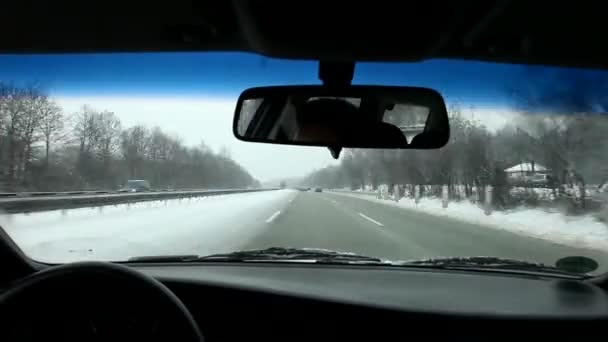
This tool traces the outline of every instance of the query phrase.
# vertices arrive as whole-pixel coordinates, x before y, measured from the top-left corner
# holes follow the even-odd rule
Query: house
[[[550,170],[544,166],[540,164],[536,163],[522,163],[503,170],[507,175],[507,179],[514,181],[526,181],[539,178],[545,178],[550,174]]]

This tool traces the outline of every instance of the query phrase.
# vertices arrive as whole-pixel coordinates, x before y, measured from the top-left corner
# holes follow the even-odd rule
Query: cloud
[[[508,124],[514,123],[522,114],[514,110],[507,107],[502,108],[484,107],[476,107],[472,109],[463,110],[462,115],[465,118],[477,121],[485,126],[491,131],[495,131],[503,127]]]

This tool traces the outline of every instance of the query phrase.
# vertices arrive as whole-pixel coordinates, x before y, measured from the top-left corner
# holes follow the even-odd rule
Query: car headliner
[[[236,1],[216,0],[210,1],[176,0],[168,2],[121,1],[113,0],[95,2],[83,1],[34,1],[4,2],[0,16],[0,53],[115,52],[170,51],[247,51],[280,58],[352,61],[415,61],[433,58],[452,58],[532,64],[608,68],[608,46],[603,43],[606,31],[603,2],[582,2],[492,1],[447,1],[429,0],[403,3],[379,1],[328,5],[317,1]]]

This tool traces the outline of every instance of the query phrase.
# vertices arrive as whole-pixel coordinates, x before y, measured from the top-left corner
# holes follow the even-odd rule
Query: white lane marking
[[[277,211],[269,217],[266,221],[268,223],[270,223],[278,217],[281,212],[280,210],[278,211]]]
[[[367,216],[362,213],[358,213],[360,216],[369,221],[379,226],[384,226],[383,224]]]

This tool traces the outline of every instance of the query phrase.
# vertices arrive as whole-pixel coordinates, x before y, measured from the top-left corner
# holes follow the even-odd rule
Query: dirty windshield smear
[[[442,94],[450,112],[450,142],[438,150],[345,149],[335,161],[326,148],[244,143],[233,137],[232,122],[237,97],[245,88],[283,84],[319,84],[316,62],[277,60],[241,53],[167,53],[159,54],[0,55],[0,225],[28,256],[41,262],[60,263],[80,260],[143,261],[318,262],[386,267],[417,266],[422,267],[494,269],[561,275],[603,273],[608,267],[607,189],[608,169],[607,73],[599,71],[441,60],[412,63],[358,63],[353,84],[431,87]],[[409,142],[422,132],[428,113],[405,106],[388,106],[381,120],[398,128]],[[243,113],[248,124],[260,104],[255,104]]]

